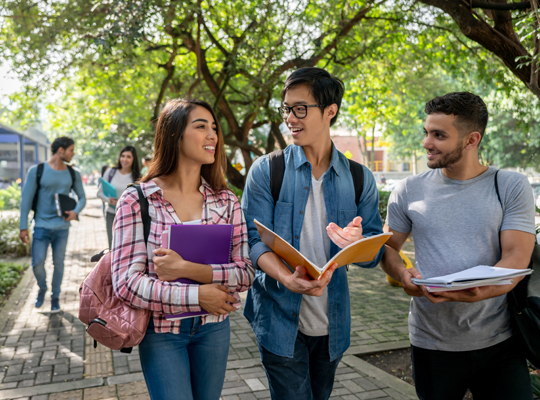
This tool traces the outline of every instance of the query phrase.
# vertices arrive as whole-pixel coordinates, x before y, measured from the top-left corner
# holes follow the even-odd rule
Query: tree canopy
[[[27,84],[26,90],[12,97],[14,107],[1,116],[4,121],[30,121],[39,117],[38,104],[45,104],[50,125],[55,133],[73,135],[88,163],[96,163],[116,158],[119,145],[129,140],[145,152],[151,151],[154,124],[164,103],[171,98],[196,97],[204,99],[214,106],[223,129],[228,150],[227,179],[240,189],[254,158],[286,145],[280,126],[281,120],[277,112],[282,82],[296,68],[311,66],[327,68],[345,81],[347,90],[341,123],[360,132],[369,132],[375,124],[381,126],[394,143],[396,154],[403,155],[420,148],[423,104],[431,98],[449,91],[470,90],[487,97],[499,107],[495,127],[485,139],[486,160],[512,166],[524,157],[498,158],[498,148],[511,137],[517,154],[527,154],[531,161],[537,160],[537,144],[533,139],[538,105],[529,94],[516,85],[517,72],[532,68],[533,58],[520,53],[522,68],[510,66],[504,58],[464,31],[449,7],[440,10],[407,0],[393,2],[362,0],[345,2],[336,0],[287,2],[282,0],[224,1],[135,0],[95,1],[5,0],[0,38],[3,44],[0,53]],[[241,160],[245,168],[241,171],[234,167],[235,160]],[[493,54],[501,58],[505,65],[497,62]],[[481,13],[470,7],[467,12]],[[507,13],[525,13],[521,11],[503,11]],[[533,37],[523,39],[533,44]]]

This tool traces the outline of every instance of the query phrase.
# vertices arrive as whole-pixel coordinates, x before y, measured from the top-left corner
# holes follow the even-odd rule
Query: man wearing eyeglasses
[[[265,155],[256,160],[249,172],[243,195],[242,206],[246,217],[251,249],[250,256],[257,269],[255,282],[248,294],[244,312],[256,335],[261,357],[268,379],[272,398],[302,400],[328,399],[332,391],[336,367],[350,344],[350,304],[346,268],[336,269],[336,263],[318,280],[310,280],[304,266],[288,266],[261,241],[253,221],[257,220],[274,231],[317,265],[322,266],[342,248],[362,238],[382,233],[382,225],[378,209],[379,200],[375,180],[371,172],[363,166],[364,181],[360,201],[356,204],[354,185],[348,159],[334,147],[330,135],[330,126],[336,122],[344,91],[343,83],[321,68],[301,68],[287,78],[282,94],[282,106],[279,111],[292,136],[293,143],[284,150],[285,170],[278,201],[274,201],[271,189],[269,157]],[[382,250],[372,262],[359,265],[367,268],[376,267],[382,256]]]

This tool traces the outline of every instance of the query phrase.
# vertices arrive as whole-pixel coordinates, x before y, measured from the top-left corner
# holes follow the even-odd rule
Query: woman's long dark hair
[[[154,146],[154,157],[147,173],[140,181],[147,182],[154,178],[162,176],[168,176],[176,171],[180,154],[179,151],[179,144],[183,136],[187,125],[190,112],[198,106],[203,107],[209,111],[212,115],[216,124],[218,140],[216,145],[215,160],[213,164],[208,164],[202,165],[201,171],[201,175],[216,193],[228,187],[224,175],[224,171],[226,167],[226,161],[223,136],[220,125],[212,108],[207,102],[201,100],[189,99],[176,99],[168,102],[162,111],[157,122]]]
[[[140,177],[140,169],[138,157],[135,147],[131,146],[132,145],[127,145],[121,150],[118,161],[115,167],[113,167],[119,170],[123,167],[122,166],[120,160],[122,154],[127,151],[131,152],[132,156],[133,156],[132,173],[133,182],[136,182]]]

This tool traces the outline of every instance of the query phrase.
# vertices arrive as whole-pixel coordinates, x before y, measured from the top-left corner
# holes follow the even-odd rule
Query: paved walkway
[[[61,300],[62,313],[51,315],[49,293],[43,309],[37,310],[32,306],[38,290],[31,270],[27,271],[18,287],[0,313],[0,399],[58,400],[63,399],[106,400],[149,399],[136,349],[128,355],[102,347],[93,348],[93,342],[85,333],[85,326],[77,319],[78,305],[78,290],[80,283],[93,266],[89,257],[107,246],[105,223],[101,213],[101,201],[95,198],[95,188],[87,186],[88,204],[81,216],[81,221],[73,223],[69,238]],[[412,386],[372,366],[354,355],[376,351],[407,347],[407,317],[409,300],[402,290],[388,286],[380,269],[366,270],[351,268],[349,272],[353,321],[351,347],[339,365],[332,398],[345,400],[360,399],[416,399]],[[260,360],[253,332],[241,313],[231,315],[231,341],[226,379],[222,393],[222,400],[244,400],[269,398],[268,384]],[[46,265],[50,280],[52,272],[50,254]]]

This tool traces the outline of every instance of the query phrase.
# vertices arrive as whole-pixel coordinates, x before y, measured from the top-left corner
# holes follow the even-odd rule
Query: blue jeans
[[[229,317],[224,322],[201,324],[201,316],[182,320],[179,334],[167,333],[155,333],[152,320],[143,340],[139,345],[139,352],[142,369],[151,400],[219,400],[225,377],[230,339],[230,326]]]
[[[45,264],[49,244],[51,244],[54,269],[52,281],[52,298],[59,298],[64,270],[64,263],[69,231],[69,229],[64,229],[56,230],[36,227],[33,232],[32,245],[32,261],[33,271],[37,281],[40,290],[47,291]]]
[[[262,362],[265,368],[269,383],[272,400],[292,399],[297,400],[328,400],[333,388],[335,373],[342,356],[330,362],[328,336],[310,337],[298,331],[293,358],[282,357],[269,352],[259,342],[259,349]]]

